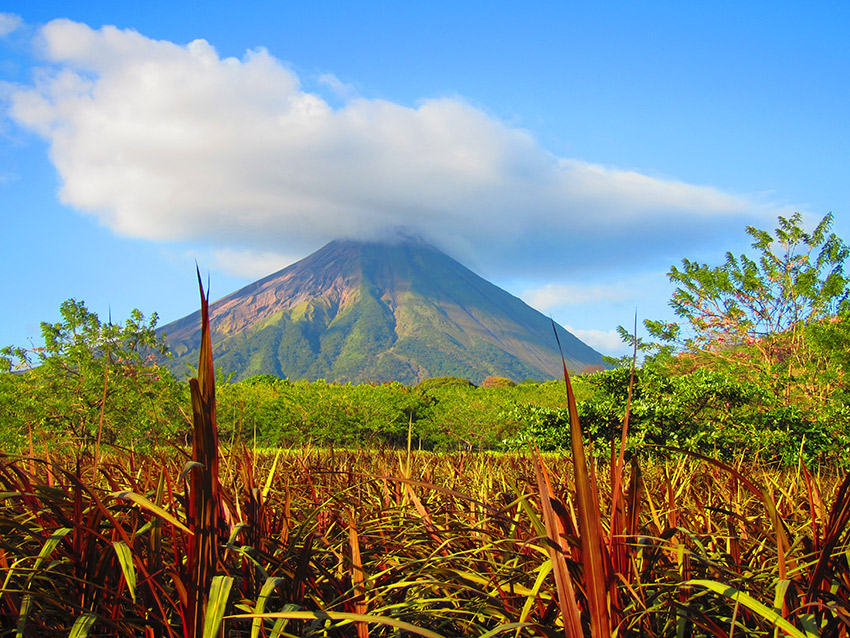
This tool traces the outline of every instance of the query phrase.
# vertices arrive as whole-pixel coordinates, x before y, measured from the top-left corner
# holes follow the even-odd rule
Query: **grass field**
[[[217,635],[207,624],[217,611],[224,616],[224,635],[394,636],[570,635],[569,617],[573,603],[584,633],[604,622],[620,636],[771,635],[846,636],[850,582],[846,528],[850,499],[838,476],[739,467],[741,474],[680,454],[641,471],[636,463],[625,473],[625,501],[614,506],[607,462],[598,467],[601,578],[596,582],[584,553],[582,521],[571,460],[552,456],[405,453],[391,450],[341,451],[301,449],[255,457],[244,450],[221,456],[218,521],[210,538],[208,586],[225,592],[199,592],[192,557],[204,528],[193,523],[191,464],[175,453],[169,458],[106,457],[96,469],[92,460],[52,462],[5,458],[0,466],[0,577],[3,583],[0,618],[6,635]],[[197,634],[190,633],[194,595],[208,595]],[[590,611],[594,595],[604,601],[602,620]],[[547,508],[540,499],[542,489],[552,492]]]

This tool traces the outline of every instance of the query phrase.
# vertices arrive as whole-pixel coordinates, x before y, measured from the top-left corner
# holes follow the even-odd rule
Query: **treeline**
[[[436,451],[521,450],[533,445],[550,452],[570,448],[566,395],[563,380],[515,384],[505,379],[479,388],[462,379],[450,377],[430,379],[412,387],[397,383],[355,385],[287,380],[265,375],[231,384],[219,370],[217,386],[217,413],[222,443],[261,448],[309,445],[328,447],[407,447]],[[620,436],[627,405],[630,409],[628,447],[630,453],[657,454],[660,446],[679,447],[728,459],[743,456],[773,464],[794,465],[801,456],[808,462],[846,463],[850,440],[850,409],[843,394],[833,393],[828,401],[787,403],[764,386],[726,371],[697,368],[686,373],[650,360],[633,373],[626,366],[573,378],[584,435],[601,451]],[[0,374],[0,447],[11,452],[72,451],[82,453],[108,447],[150,452],[157,448],[187,445],[191,410],[187,383],[177,380],[151,356],[142,356],[134,348],[150,349],[152,342],[138,333],[153,332],[153,322],[136,323],[119,330],[111,343],[99,338],[95,349],[55,325],[50,328],[62,338],[40,354],[39,365],[26,371]],[[63,304],[64,324],[89,325],[89,338],[97,331],[97,318],[78,302]]]
[[[187,382],[177,379],[161,364],[168,353],[162,337],[156,334],[156,315],[146,319],[138,310],[122,325],[102,322],[84,303],[71,299],[62,304],[60,322],[42,324],[43,347],[33,350],[6,347],[0,354],[0,449],[14,452],[50,449],[81,452],[98,450],[109,446],[145,452],[161,446],[185,446],[190,428],[191,405]],[[263,375],[234,384],[219,370],[217,384],[218,422],[222,441],[261,447],[311,445],[355,447],[408,446],[429,450],[473,450],[498,449],[523,426],[514,417],[518,405],[532,404],[556,410],[565,404],[563,382],[515,384],[507,379],[493,379],[488,387],[477,388],[467,381],[451,377],[430,379],[412,387],[397,383],[363,385],[294,381]]]

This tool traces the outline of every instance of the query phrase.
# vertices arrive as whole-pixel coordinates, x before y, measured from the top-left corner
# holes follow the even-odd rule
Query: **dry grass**
[[[546,457],[544,467],[533,456],[412,454],[408,471],[406,454],[388,450],[350,452],[305,449],[258,457],[236,450],[222,459],[219,501],[223,524],[214,537],[217,561],[210,571],[198,634],[188,630],[187,614],[193,600],[188,591],[193,524],[186,507],[192,488],[184,476],[193,471],[176,453],[171,459],[104,457],[97,477],[86,461],[62,463],[5,458],[0,466],[0,562],[2,626],[12,636],[68,635],[74,624],[91,619],[90,635],[202,635],[215,597],[208,595],[214,579],[228,589],[226,635],[272,635],[275,625],[286,635],[390,636],[404,623],[421,628],[421,635],[481,636],[494,631],[520,636],[576,635],[567,614],[575,613],[584,633],[597,621],[588,610],[593,584],[584,559],[572,463],[566,458]],[[850,581],[847,540],[848,480],[746,468],[749,481],[772,496],[788,548],[779,552],[775,527],[762,499],[723,468],[684,456],[640,473],[635,463],[628,472],[623,531],[613,534],[609,517],[600,518],[605,612],[619,635],[769,635],[786,621],[802,635],[846,635]],[[541,508],[538,467],[549,478],[550,508]],[[600,491],[600,510],[611,511],[611,493]],[[600,485],[611,477],[600,467]]]

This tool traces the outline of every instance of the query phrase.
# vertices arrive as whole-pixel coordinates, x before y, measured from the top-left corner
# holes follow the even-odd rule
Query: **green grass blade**
[[[92,613],[88,613],[82,615],[77,618],[69,634],[69,638],[85,638],[94,625],[97,619],[96,615]]]
[[[225,576],[215,576],[212,580],[206,609],[204,617],[203,632],[202,634],[203,638],[215,638],[218,634],[223,620],[228,598],[233,582],[233,577]]]
[[[277,618],[269,634],[269,638],[279,638],[282,636],[289,636],[292,634],[285,634],[284,631],[289,623],[289,619]],[[283,606],[282,612],[292,611],[297,611],[300,609],[298,605],[293,603],[288,603]]]
[[[56,530],[49,536],[39,553],[33,567],[33,573],[37,573],[39,570],[42,564],[58,545],[61,541],[72,529],[63,527]]]
[[[292,612],[281,612],[269,614],[244,614],[228,616],[228,618],[239,619],[258,618],[301,620],[334,620],[371,623],[383,625],[426,638],[446,638],[432,631],[392,618],[351,613],[326,611],[294,611]]]
[[[525,623],[531,611],[531,609],[537,600],[541,588],[546,578],[553,568],[552,560],[548,560],[541,565],[529,596],[527,596],[519,617],[519,623]],[[519,636],[519,631],[516,635]]]
[[[278,463],[283,450],[282,449],[278,449],[276,454],[271,468],[269,472],[264,486],[261,493],[264,501],[266,500],[270,491],[273,480]]]
[[[747,608],[773,626],[779,628],[794,638],[816,638],[816,635],[802,632],[784,618],[781,614],[761,603],[748,594],[728,585],[715,581],[698,579],[685,582],[684,586],[700,586],[715,592]]]
[[[145,497],[137,493],[130,490],[112,493],[113,497],[133,502],[140,507],[149,511],[177,527],[190,535],[192,531],[171,514],[161,507],[155,504]]]
[[[500,626],[480,636],[479,638],[490,638],[516,629],[518,633],[522,628],[534,626],[530,623],[518,622],[500,625]]]
[[[264,583],[259,594],[254,611],[258,614],[265,613],[265,605],[268,598],[277,586],[285,582],[285,578],[273,577],[268,577]],[[251,638],[258,638],[262,623],[262,618],[255,618],[252,624]]]
[[[23,638],[26,625],[29,615],[29,611],[32,605],[32,597],[29,593],[23,596],[21,603],[15,636],[15,638]]]
[[[136,586],[136,574],[131,551],[129,547],[122,541],[114,541],[112,543],[124,577],[134,604],[136,601],[136,596],[135,592]]]

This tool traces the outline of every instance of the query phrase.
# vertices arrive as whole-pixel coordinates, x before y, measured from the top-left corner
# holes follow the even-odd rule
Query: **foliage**
[[[492,449],[500,447],[501,440],[513,432],[518,423],[506,415],[514,403],[527,403],[558,407],[565,404],[563,389],[557,382],[488,388],[477,388],[466,380],[454,378],[437,378],[434,383],[423,382],[413,387],[397,383],[378,384],[333,384],[321,380],[314,382],[281,380],[266,374],[233,384],[219,383],[219,422],[224,438],[243,441],[252,446],[287,446],[305,443],[328,446],[406,446],[409,431],[414,446],[423,449]]]
[[[676,314],[689,322],[695,333],[689,343],[696,349],[721,350],[728,346],[760,341],[783,334],[795,345],[800,327],[815,320],[834,315],[847,300],[847,279],[842,271],[849,249],[834,233],[828,233],[834,217],[830,214],[824,217],[811,234],[801,227],[802,217],[798,212],[790,218],[780,217],[775,236],[751,226],[746,231],[755,240],[752,246],[759,253],[757,260],[742,254],[739,258],[728,252],[724,265],[714,268],[685,259],[681,270],[673,266],[669,274],[671,281],[679,286],[673,294],[671,304]],[[766,365],[773,365],[780,355],[778,345],[768,340],[756,347]]]
[[[448,376],[439,376],[426,379],[419,382],[416,387],[422,391],[445,387],[455,386],[466,387],[472,387],[474,384],[467,379],[458,377]]]
[[[517,384],[510,379],[505,377],[492,376],[488,376],[482,381],[481,386],[484,388],[510,387]]]
[[[146,318],[136,309],[123,325],[102,321],[82,303],[70,298],[60,306],[61,322],[41,324],[44,346],[28,350],[9,346],[0,351],[6,372],[0,374],[0,420],[6,443],[18,442],[29,432],[71,442],[74,446],[85,447],[99,441],[122,445],[147,445],[162,437],[170,437],[181,422],[178,409],[181,391],[169,373],[158,362],[166,353],[165,343],[155,332],[157,315]],[[16,372],[11,371],[14,363],[20,369]]]
[[[725,372],[699,368],[688,374],[676,374],[656,365],[647,365],[634,371],[633,397],[628,401],[631,370],[623,367],[582,377],[586,398],[577,405],[586,440],[604,448],[620,437],[628,405],[629,411],[627,450],[653,455],[656,446],[672,446],[728,459],[744,457],[787,466],[795,466],[801,457],[808,463],[828,462],[843,465],[850,463],[845,452],[850,446],[850,408],[837,404],[815,410],[785,405],[763,387]],[[532,445],[547,451],[570,450],[569,415],[565,407],[545,407],[531,403],[515,403],[504,414],[505,421],[520,424],[517,432],[503,441],[506,450],[523,450]]]
[[[570,449],[570,439],[569,416],[567,408],[547,408],[532,404],[514,404],[510,410],[504,414],[504,418],[521,424],[519,430],[512,436],[506,438],[501,442],[504,449],[514,451],[526,450],[536,447],[544,451],[565,451]]]
[[[774,234],[749,226],[746,231],[754,240],[755,257],[727,253],[725,263],[715,267],[684,259],[681,268],[672,267],[668,277],[677,286],[669,304],[686,325],[648,320],[645,325],[651,336],[658,340],[655,344],[639,343],[639,348],[650,351],[654,345],[664,361],[670,362],[671,345],[676,344],[698,364],[709,365],[743,375],[770,389],[787,404],[803,399],[825,399],[827,394],[817,387],[824,374],[836,381],[843,377],[850,337],[846,324],[848,309],[848,279],[843,270],[849,250],[843,241],[830,231],[834,216],[829,214],[809,233],[802,226],[802,216],[798,212],[789,218],[779,217],[779,225]]]
[[[281,388],[276,397],[261,406],[258,413],[260,440],[271,445],[292,445],[304,442],[310,442],[322,445],[355,446],[405,445],[409,424],[419,422],[427,411],[430,402],[421,394],[399,383],[376,386],[364,385],[332,385],[320,380],[314,383],[297,382]]]
[[[670,303],[683,322],[644,321],[651,340],[637,339],[620,326],[620,335],[643,356],[643,368],[637,372],[634,401],[631,406],[631,446],[646,442],[672,444],[726,455],[745,454],[793,465],[801,454],[806,460],[829,459],[844,464],[850,436],[850,403],[847,388],[847,374],[850,369],[850,308],[844,263],[849,253],[846,244],[831,231],[832,215],[825,216],[811,233],[804,230],[800,213],[780,219],[774,234],[748,226],[756,256],[727,254],[724,265],[713,267],[685,259],[681,269],[673,267],[668,276],[677,286]],[[615,362],[624,368],[589,382],[600,384],[598,395],[581,406],[588,427],[616,428],[625,415],[628,370],[625,359]]]
[[[630,405],[629,424],[629,446],[636,451],[647,444],[674,446],[728,458],[743,457],[794,467],[802,457],[808,463],[823,461],[847,465],[846,450],[850,444],[850,409],[840,405],[812,410],[786,405],[763,387],[726,372],[699,368],[688,374],[671,374],[661,367],[645,366],[635,372],[634,394]],[[625,416],[630,370],[621,368],[588,377],[587,382],[598,389],[593,396],[579,405],[579,412],[586,429],[604,439],[618,435]]]

